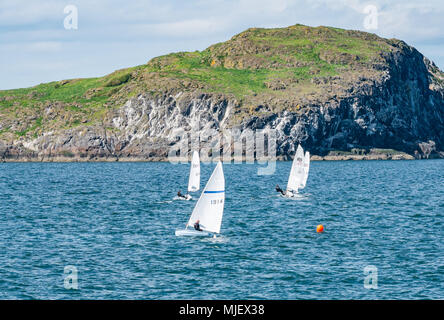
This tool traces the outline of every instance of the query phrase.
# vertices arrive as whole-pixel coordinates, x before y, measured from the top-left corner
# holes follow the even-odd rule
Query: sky
[[[225,41],[250,27],[284,27],[298,23],[311,26],[330,26],[371,32],[383,37],[401,39],[415,47],[444,70],[444,0],[372,0],[368,1],[350,0],[181,0],[66,0],[0,0],[0,90],[33,86],[42,83],[65,79],[102,76],[119,69],[143,64],[154,57],[173,52],[202,50],[215,43]],[[77,24],[73,18],[77,10]],[[69,10],[74,5],[75,11]]]

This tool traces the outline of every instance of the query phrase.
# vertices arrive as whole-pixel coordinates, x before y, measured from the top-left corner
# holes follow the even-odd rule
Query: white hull
[[[185,197],[185,198],[177,196],[173,199],[178,200],[188,201],[192,199],[192,196],[191,196],[187,194]]]
[[[175,233],[176,236],[192,236],[203,237],[212,235],[208,232],[204,231],[199,231],[191,229],[184,229],[180,230],[176,230]]]
[[[297,199],[301,199],[305,198],[303,194],[291,192],[289,194],[288,192],[284,195],[280,194],[279,196],[283,198],[295,200]]]
[[[288,189],[285,193],[284,197],[289,198],[298,197],[299,195],[298,191],[288,191]]]

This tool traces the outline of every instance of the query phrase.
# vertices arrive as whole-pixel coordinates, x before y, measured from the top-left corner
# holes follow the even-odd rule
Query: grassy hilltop
[[[267,29],[253,28],[234,36],[231,40],[213,45],[202,51],[174,53],[154,58],[146,64],[116,71],[104,77],[66,80],[41,84],[30,88],[0,91],[0,115],[5,119],[21,119],[21,124],[13,127],[12,131],[2,127],[1,134],[36,135],[43,131],[45,126],[49,129],[64,128],[100,122],[107,109],[120,106],[126,100],[143,92],[160,93],[170,90],[194,90],[199,89],[206,92],[214,92],[236,97],[247,108],[262,99],[278,98],[283,95],[297,97],[306,93],[315,94],[311,79],[328,76],[336,76],[352,72],[357,74],[369,64],[379,60],[381,52],[391,50],[390,42],[371,34],[328,27],[320,27],[314,28],[301,25],[296,25],[288,28]],[[66,110],[62,118],[53,123],[42,114],[42,110],[49,104],[58,104]]]

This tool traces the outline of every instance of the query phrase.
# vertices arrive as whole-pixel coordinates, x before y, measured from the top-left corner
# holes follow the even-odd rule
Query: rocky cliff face
[[[112,79],[111,103],[99,115],[82,110],[83,119],[76,114],[66,114],[67,103],[41,99],[35,112],[26,110],[27,131],[17,131],[21,124],[19,115],[4,112],[0,124],[0,159],[7,160],[55,161],[110,160],[164,160],[180,142],[177,138],[185,133],[201,136],[200,148],[209,145],[208,137],[232,129],[247,130],[274,129],[277,137],[277,156],[289,159],[298,143],[320,157],[333,157],[341,155],[369,156],[374,155],[389,159],[391,154],[402,153],[418,158],[444,157],[444,74],[431,62],[415,49],[401,41],[383,39],[361,32],[313,28],[299,26],[291,28],[263,30],[252,29],[235,37],[231,41],[208,48],[200,61],[210,72],[249,72],[245,91],[255,86],[264,67],[274,71],[259,80],[261,86],[246,95],[240,95],[208,80],[202,80],[202,74],[197,78],[161,73],[164,68],[177,62],[170,57],[149,62],[150,69],[132,71],[125,79]],[[304,49],[318,54],[313,58],[294,57],[283,44],[279,44],[283,31],[286,37],[297,31],[299,41],[304,30],[312,33],[307,36],[314,44],[304,42]],[[358,39],[371,44],[363,51],[351,50],[336,39]],[[106,84],[102,87],[87,90],[82,97],[91,102],[98,93],[108,90]],[[65,121],[71,117],[76,125],[61,127],[50,123]],[[180,71],[187,75],[192,74],[201,66],[191,66],[189,70],[180,65]],[[0,97],[0,103],[10,101],[14,95],[9,92]],[[43,124],[31,134],[32,120]],[[274,50],[280,50],[281,56],[277,57]],[[80,110],[87,102],[76,105]],[[234,74],[240,78],[244,73]]]

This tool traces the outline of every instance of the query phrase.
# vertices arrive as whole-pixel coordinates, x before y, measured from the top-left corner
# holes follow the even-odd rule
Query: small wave
[[[158,204],[171,203],[174,201],[172,200],[167,200],[163,201],[153,202],[153,204]]]
[[[97,190],[92,190],[90,191],[70,191],[66,192],[66,194],[71,195],[83,195],[98,194],[101,192]]]
[[[215,244],[222,243],[226,243],[228,242],[228,238],[222,235],[219,235],[215,237],[204,238],[203,240],[210,243]]]

